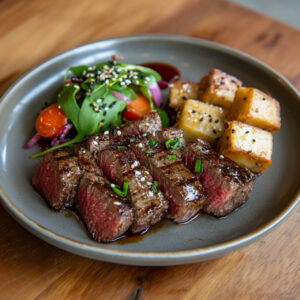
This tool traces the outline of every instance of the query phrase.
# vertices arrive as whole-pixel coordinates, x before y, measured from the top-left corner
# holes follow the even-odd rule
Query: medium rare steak
[[[181,159],[181,150],[167,150],[163,144],[158,143],[151,147],[150,138],[144,138],[139,141],[130,144],[130,145],[140,162],[148,168],[153,177],[159,184],[159,186],[169,201],[169,210],[168,217],[174,219],[175,222],[185,222],[192,218],[202,207],[206,198],[201,184],[190,170],[185,167]]]
[[[201,140],[197,140],[188,144],[183,153],[183,159],[185,163],[191,170],[195,171],[195,166],[197,159],[199,160],[198,165],[201,166],[196,174],[197,177],[201,182],[208,196],[204,206],[204,211],[219,216],[223,216],[228,214],[241,205],[246,202],[252,189],[252,185],[255,179],[255,175],[248,170],[241,167],[234,162],[218,153],[207,143]]]
[[[100,242],[107,242],[115,239],[126,232],[133,222],[133,211],[127,199],[121,199],[111,190],[110,183],[104,176],[102,171],[98,166],[93,156],[84,146],[79,144],[75,146],[75,152],[78,156],[80,166],[84,174],[80,181],[77,198],[77,208],[84,220],[89,231],[94,239]]]
[[[114,194],[111,189],[101,184],[93,183],[84,175],[80,182],[78,193],[78,209],[85,222],[86,225],[91,235],[96,241],[103,242],[112,241],[126,232],[131,225],[133,220],[133,211],[129,204],[125,199],[121,199]]]
[[[39,164],[36,172],[33,178],[32,183],[47,200],[52,208],[59,210],[63,208],[72,206],[74,203],[81,173],[77,157],[71,153],[68,149],[64,148],[50,152],[44,157],[43,161]]]
[[[134,209],[134,219],[131,231],[135,233],[146,229],[159,221],[163,218],[168,207],[168,203],[161,192],[152,187],[155,185],[149,171],[142,167],[131,150],[123,146],[125,149],[120,150],[116,149],[106,150],[99,152],[99,157],[98,162],[100,167],[111,180],[121,186],[122,186],[124,182],[129,182],[129,193],[128,195],[131,203]]]

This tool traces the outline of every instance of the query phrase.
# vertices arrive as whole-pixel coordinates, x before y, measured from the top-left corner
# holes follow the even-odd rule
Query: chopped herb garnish
[[[153,153],[153,150],[151,149],[149,149],[145,151],[147,154]]]
[[[154,192],[157,193],[158,191],[157,186],[158,188],[159,183],[156,181],[154,181],[151,187]]]
[[[124,146],[118,146],[117,149],[120,150],[125,150],[127,148]]]
[[[148,146],[151,147],[153,147],[157,145],[158,143],[159,142],[153,139],[150,139],[148,142]]]
[[[128,183],[127,181],[123,183],[123,187],[121,190],[121,187],[117,185],[111,187],[115,194],[116,193],[118,196],[122,197],[126,197],[128,193],[129,185],[129,181]]]
[[[170,155],[167,155],[166,158],[169,159],[174,159],[178,157],[174,154]]]
[[[202,161],[201,159],[197,159],[195,165],[194,171],[197,173],[202,173]]]
[[[166,148],[169,150],[174,150],[178,149],[178,147],[180,143],[180,139],[177,137],[174,138],[176,139],[170,139],[165,142]]]
[[[136,142],[136,138],[130,138],[130,142]]]
[[[200,150],[203,150],[203,147],[198,145],[196,145],[196,148]]]

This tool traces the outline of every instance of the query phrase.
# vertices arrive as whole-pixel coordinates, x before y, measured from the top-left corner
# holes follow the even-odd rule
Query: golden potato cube
[[[247,168],[256,173],[260,173],[267,169],[272,161],[273,135],[269,132],[247,124],[244,124],[238,121],[230,121],[218,144],[218,149],[220,153],[234,161],[241,166]]]
[[[177,126],[183,130],[184,136],[187,141],[191,141],[200,138],[207,141],[211,143],[216,141],[222,134],[225,128],[224,122],[225,114],[222,108],[211,104],[206,103],[196,100],[187,100],[185,103],[182,111],[179,115],[178,125]]]
[[[227,116],[228,120],[237,120],[260,128],[269,131],[273,133],[279,129],[281,124],[280,113],[280,105],[278,101],[259,90],[254,88],[239,88],[237,91],[234,102]]]
[[[200,80],[199,89],[199,96],[198,98],[202,101],[211,103],[215,105],[221,106],[227,109],[232,105],[235,95],[236,91],[243,83],[235,77],[228,74],[220,70],[216,69],[212,69],[211,71]]]
[[[198,92],[199,84],[195,82],[189,81],[175,81],[170,85],[169,92],[169,106],[176,110],[180,110],[187,99],[198,99]]]

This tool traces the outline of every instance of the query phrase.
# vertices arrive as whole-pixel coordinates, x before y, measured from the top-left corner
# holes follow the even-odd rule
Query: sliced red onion
[[[167,89],[169,86],[169,82],[161,80],[157,82],[159,83],[158,84],[160,88],[161,89]]]
[[[56,146],[67,141],[68,139],[65,138],[66,136],[69,132],[73,126],[73,125],[69,123],[65,125],[64,125],[55,138],[52,140],[50,145],[53,147],[54,146]]]
[[[41,137],[37,132],[26,144],[25,146],[26,148],[30,148],[36,144],[37,142]]]
[[[126,102],[126,104],[130,104],[131,101],[126,97],[123,95],[115,91],[110,92],[116,97],[121,100]]]
[[[162,102],[162,98],[161,91],[158,84],[157,83],[156,81],[155,83],[153,83],[150,87],[149,85],[148,89],[151,94],[154,104],[158,107],[160,106]]]

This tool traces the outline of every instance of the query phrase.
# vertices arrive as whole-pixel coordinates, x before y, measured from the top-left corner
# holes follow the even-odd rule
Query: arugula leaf
[[[77,66],[68,68],[66,72],[65,71],[64,81],[65,83],[69,72],[72,72],[74,76],[81,77],[83,72],[86,71],[88,71],[89,66],[85,65],[79,65],[81,66]]]
[[[169,126],[170,122],[169,118],[166,112],[162,109],[158,107],[154,107],[154,110],[156,110],[161,120],[162,124],[162,128],[165,128]]]
[[[77,131],[79,131],[79,126],[78,128],[79,123],[79,119],[80,107],[79,107],[75,97],[79,90],[78,86],[75,84],[71,84],[69,85],[64,87],[60,93],[58,94],[57,101],[61,108],[66,114],[73,124]]]

